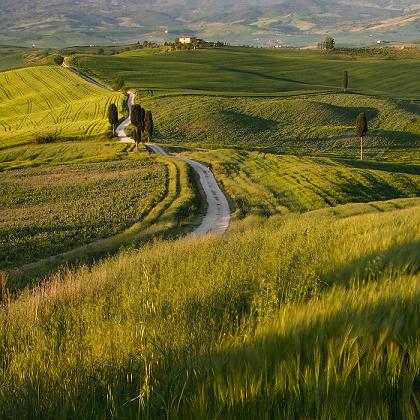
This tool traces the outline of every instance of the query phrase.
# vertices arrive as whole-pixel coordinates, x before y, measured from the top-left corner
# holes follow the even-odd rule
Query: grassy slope
[[[207,147],[225,146],[258,148],[282,153],[339,156],[355,159],[358,155],[358,143],[354,136],[354,122],[358,112],[367,112],[370,128],[366,144],[366,158],[378,159],[419,161],[420,122],[418,101],[419,81],[417,74],[420,70],[418,60],[402,59],[389,60],[324,54],[311,51],[278,51],[265,49],[227,48],[207,50],[172,52],[162,52],[151,50],[139,50],[106,57],[84,55],[73,58],[74,64],[87,73],[108,82],[117,75],[123,78],[129,86],[138,88],[141,103],[154,111],[159,142],[182,143]],[[348,70],[350,75],[350,90],[370,96],[329,94],[293,97],[311,92],[340,91],[342,70]],[[156,95],[152,98],[142,93],[147,89],[153,89]]]
[[[402,98],[419,99],[419,81],[417,75],[420,71],[420,65],[417,60],[400,60],[350,59],[337,55],[328,55],[310,51],[302,51],[243,48],[226,48],[219,49],[171,52],[158,54],[151,54],[146,50],[133,51],[110,57],[80,56],[75,63],[102,79],[109,81],[117,75],[125,79],[130,87],[176,93],[187,92],[220,94],[233,96],[259,94],[272,95],[324,91],[340,88],[343,69],[350,73],[350,89],[367,94],[375,94]]]
[[[254,418],[256,413],[288,413],[288,417],[328,417],[359,418],[365,414],[393,417],[395,413],[405,413],[405,418],[414,419],[414,383],[419,361],[418,352],[419,282],[414,274],[419,266],[419,206],[402,210],[380,212],[338,219],[327,211],[267,219],[252,218],[238,224],[225,236],[200,238],[150,245],[140,251],[122,254],[89,270],[83,268],[73,274],[58,275],[42,288],[28,292],[6,307],[0,326],[2,368],[1,373],[0,412],[3,417],[60,416],[101,418],[105,416],[155,418],[163,414],[172,418],[196,418],[220,415],[229,417]],[[374,282],[366,287],[360,284],[364,281]]]
[[[362,111],[366,112],[369,122],[369,131],[365,141],[365,154],[367,159],[420,161],[420,107],[415,103],[355,95],[330,94],[326,95],[294,98],[259,99],[253,98],[221,98],[188,96],[184,97],[150,98],[141,98],[142,104],[153,111],[158,132],[157,138],[158,142],[181,143],[205,147],[245,147],[282,153],[314,155],[341,156],[349,158],[359,158],[359,141],[355,137],[354,122],[358,113]]]
[[[9,69],[22,66],[25,61],[23,55],[23,50],[19,49],[11,48],[4,48],[0,47],[0,71],[5,69]]]
[[[366,163],[364,168],[358,168],[356,163],[325,158],[283,156],[251,152],[227,150],[187,153],[189,157],[212,164],[217,177],[223,184],[226,191],[236,202],[240,213],[259,212],[267,215],[292,211],[305,211],[352,202],[366,202],[406,197],[414,197],[420,195],[420,171],[418,167],[388,164],[377,165]]]
[[[70,142],[60,142],[52,144],[21,146],[0,150],[0,170],[13,169],[18,169],[43,165],[57,165],[65,163],[83,163],[98,162],[116,160],[126,157],[131,147],[130,145],[108,141],[109,142],[91,141],[87,142],[79,141],[74,141]]]
[[[84,81],[62,68],[54,66],[27,68],[0,73],[0,140],[2,145],[14,145],[30,142],[33,133],[55,132],[60,136],[80,137],[102,133],[107,129],[108,123],[106,115],[107,105],[111,102],[115,102],[120,106],[122,102],[122,95],[99,88]]]

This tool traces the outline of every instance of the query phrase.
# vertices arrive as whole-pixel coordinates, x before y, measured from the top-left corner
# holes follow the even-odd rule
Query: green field
[[[22,66],[25,61],[23,55],[23,49],[9,48],[0,47],[0,71],[7,69],[18,67]]]
[[[152,200],[165,189],[166,179],[165,167],[149,159],[126,161],[61,165],[3,172],[0,181],[0,231],[1,235],[0,248],[0,269],[19,266],[41,258],[60,253],[97,239],[112,236],[131,226],[144,216],[144,210]]]
[[[155,117],[157,130],[156,141],[172,144],[186,144],[199,147],[211,148],[220,147],[249,148],[270,152],[304,155],[338,156],[357,159],[359,155],[359,141],[355,135],[354,122],[359,112],[365,112],[369,121],[369,131],[365,141],[365,154],[367,159],[407,161],[420,162],[420,106],[414,102],[347,94],[329,94],[325,95],[291,98],[217,98],[206,96],[192,96],[157,98],[144,97],[139,100],[148,108],[152,110]]]
[[[354,133],[355,119],[359,112],[366,112],[369,122],[369,131],[366,140],[366,158],[370,159],[419,162],[420,108],[418,103],[420,87],[418,59],[388,59],[292,50],[279,51],[264,49],[240,48],[224,48],[208,50],[163,52],[151,49],[131,51],[111,56],[77,55],[70,60],[73,65],[90,76],[108,83],[117,76],[125,80],[127,85],[138,90],[138,101],[153,111],[156,121],[157,134],[156,141],[169,144],[186,144],[201,147],[225,147],[250,148],[278,153],[332,156],[357,158],[359,145]],[[351,94],[342,94],[340,87],[343,69],[349,72]],[[150,88],[155,92],[153,98],[146,93]]]
[[[325,210],[299,215],[279,216],[269,219],[254,217],[234,225],[228,235],[155,243],[134,252],[126,252],[94,267],[52,277],[44,286],[25,293],[6,306],[0,326],[2,368],[0,372],[0,417],[55,417],[102,418],[110,416],[124,418],[254,418],[265,413],[293,418],[376,418],[389,418],[400,412],[403,418],[415,420],[419,356],[418,352],[419,286],[419,201],[413,207],[399,210],[380,210],[358,216],[353,204],[352,217],[336,217]],[[360,213],[364,213],[366,205],[360,205]]]
[[[420,195],[420,168],[415,166],[387,164],[378,165],[366,163],[364,168],[360,168],[357,162],[329,159],[331,158],[283,156],[253,152],[226,150],[218,150],[210,152],[187,153],[187,156],[197,160],[212,164],[215,173],[227,192],[234,200],[240,214],[257,213],[268,215],[280,213],[309,211],[325,207],[334,207],[341,204],[379,201],[407,197],[415,197]]]
[[[380,418],[417,420],[420,403],[419,385],[420,254],[420,98],[419,61],[403,58],[385,59],[293,50],[282,51],[240,48],[169,52],[156,48],[117,53],[117,45],[99,54],[98,48],[76,47],[65,56],[77,69],[107,84],[117,76],[138,92],[137,101],[154,115],[155,140],[170,151],[209,164],[228,197],[233,215],[227,234],[182,238],[201,222],[206,207],[193,170],[181,160],[147,155],[143,144],[139,148],[99,135],[108,131],[107,104],[115,101],[121,110],[123,95],[95,87],[62,68],[47,65],[0,72],[0,418],[72,418],[205,419],[209,418],[374,419]],[[366,160],[359,161],[359,140],[355,138],[354,120],[359,112],[366,112],[370,127],[364,143]],[[34,133],[57,132],[56,143],[31,144]],[[349,70],[351,93],[340,93],[341,72]]]
[[[19,69],[0,73],[0,143],[2,147],[31,142],[34,134],[54,134],[60,137],[80,138],[105,132],[109,125],[106,115],[107,105],[112,102],[116,102],[121,108],[123,98],[121,94],[104,90],[88,83],[64,69],[57,66],[44,66]]]
[[[0,150],[0,170],[17,169],[45,165],[57,165],[65,163],[84,163],[110,161],[125,158],[132,147],[128,144],[118,143],[111,141],[105,142],[95,141],[74,141],[70,142],[58,142],[53,144],[31,145],[16,146]]]
[[[278,51],[271,49],[239,48],[223,48],[206,50],[167,52],[151,55],[147,49],[132,51],[109,57],[102,57],[91,55],[83,55],[72,58],[72,64],[98,78],[109,82],[117,75],[125,80],[130,87],[141,89],[154,89],[158,93],[183,93],[227,95],[232,96],[253,95],[272,96],[324,91],[340,90],[343,70],[348,70],[350,77],[350,89],[364,94],[413,99],[420,99],[420,81],[418,75],[420,71],[420,64],[418,60],[386,60],[366,58],[350,58],[339,55],[331,55],[310,51],[292,50]]]

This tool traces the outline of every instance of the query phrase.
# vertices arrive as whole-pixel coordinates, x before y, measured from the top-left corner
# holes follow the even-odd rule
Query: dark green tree
[[[368,130],[368,125],[366,115],[363,111],[362,113],[361,113],[357,116],[356,123],[356,131],[357,135],[360,139],[360,160],[363,160],[363,139],[366,134]]]
[[[346,92],[348,87],[348,81],[349,81],[348,77],[348,73],[347,71],[343,71],[342,85],[344,92]]]
[[[145,115],[145,133],[147,137],[149,142],[151,141],[154,133],[154,126],[152,113],[151,111],[147,111]]]
[[[108,108],[108,117],[109,123],[111,124],[113,131],[114,136],[115,134],[115,129],[118,122],[118,111],[117,106],[113,103],[111,103]]]
[[[325,39],[324,43],[326,51],[327,50],[333,50],[335,46],[335,41],[333,37],[331,36],[327,36]]]
[[[134,104],[131,109],[131,124],[137,127],[140,125],[141,117],[141,106],[137,104]]]
[[[64,57],[61,55],[57,55],[54,59],[55,64],[59,65],[61,66],[64,62]]]
[[[105,52],[104,48],[99,48],[98,53],[100,55],[104,55],[105,53]]]
[[[138,127],[136,127],[134,131],[134,140],[136,145],[136,149],[138,149],[139,142],[140,144],[142,140],[142,133],[140,128]]]
[[[139,104],[134,104],[131,109],[131,123],[135,128],[134,135],[134,139],[136,144],[136,148],[138,148],[138,144],[142,139],[142,134],[141,136],[142,130],[142,108]]]
[[[142,131],[144,132],[145,130],[145,120],[146,110],[143,108],[141,108],[140,119],[140,126]]]

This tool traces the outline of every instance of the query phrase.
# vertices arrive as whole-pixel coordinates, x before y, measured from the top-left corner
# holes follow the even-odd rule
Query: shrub
[[[52,143],[56,141],[57,141],[57,133],[49,132],[45,132],[47,133],[37,133],[33,134],[33,143],[38,144],[43,144]]]

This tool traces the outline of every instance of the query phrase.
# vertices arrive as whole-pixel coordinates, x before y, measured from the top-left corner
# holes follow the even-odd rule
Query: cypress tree
[[[118,111],[117,106],[113,103],[111,103],[108,108],[108,117],[109,123],[111,124],[113,131],[114,136],[115,134],[115,129],[116,125],[118,122]]]
[[[144,108],[141,108],[140,117],[139,125],[141,129],[141,131],[145,131],[145,118],[146,112]]]
[[[131,109],[131,124],[135,126],[136,128],[139,126],[141,117],[141,106],[137,104],[134,104]]]
[[[346,92],[348,87],[348,72],[346,71],[343,72],[342,86],[344,90],[344,92]]]
[[[146,111],[145,118],[145,132],[148,138],[149,143],[150,142],[153,136],[154,130],[154,126],[152,112],[150,111]]]
[[[366,134],[368,130],[368,125],[366,115],[363,111],[362,113],[361,113],[357,116],[356,123],[356,133],[357,135],[360,139],[360,160],[363,160],[363,138]]]

